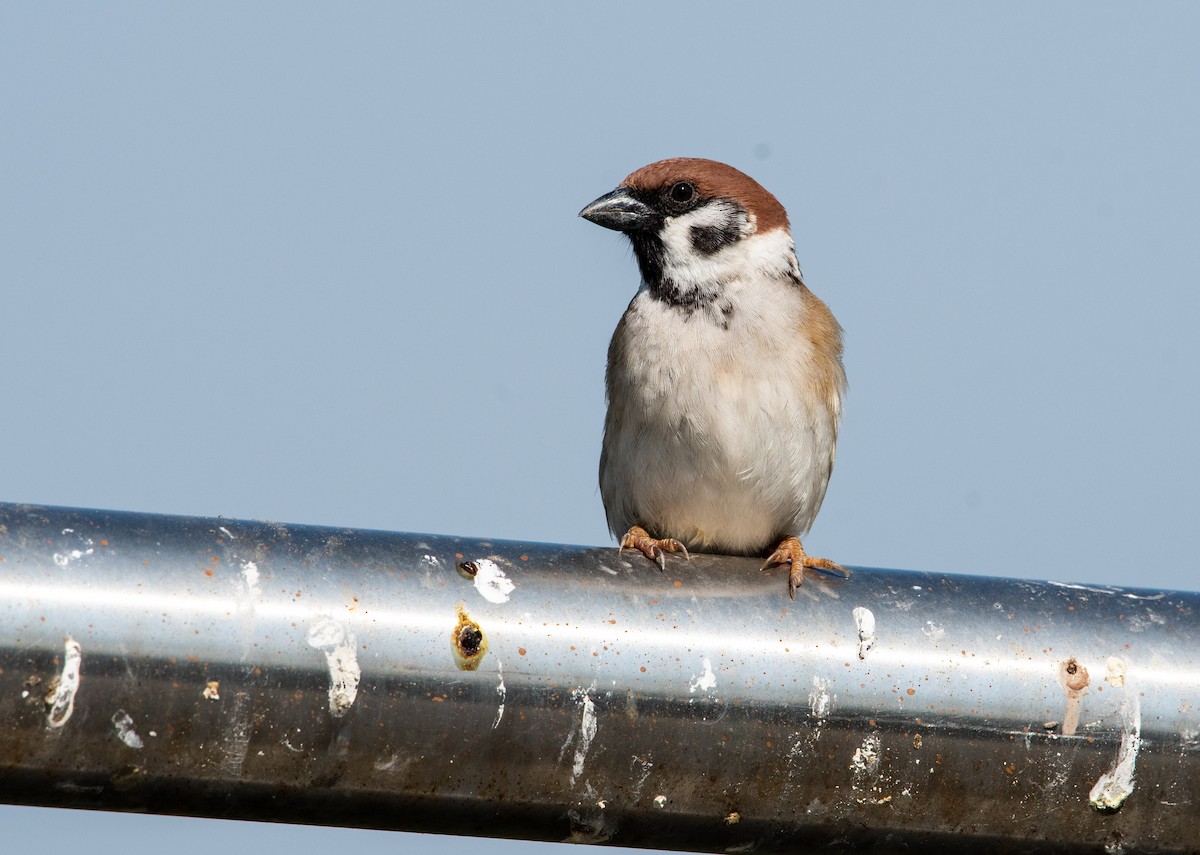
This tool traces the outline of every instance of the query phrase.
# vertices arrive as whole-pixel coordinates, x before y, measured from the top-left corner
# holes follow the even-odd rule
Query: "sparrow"
[[[738,555],[768,555],[762,569],[789,562],[788,593],[793,599],[807,567],[848,578],[850,572],[831,560],[808,555],[801,544],[821,506],[832,471],[845,386],[841,325],[802,280],[785,207],[755,180],[727,164],[700,158],[672,158],[641,167],[579,212],[589,222],[624,233],[631,242],[642,282],[616,328],[608,350],[606,378],[607,410],[599,471],[600,487],[609,527],[623,549],[634,548],[665,569],[664,552],[706,551]]]

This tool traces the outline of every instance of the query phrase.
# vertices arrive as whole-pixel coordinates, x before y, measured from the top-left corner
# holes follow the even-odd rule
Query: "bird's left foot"
[[[794,600],[797,587],[801,586],[805,569],[821,570],[848,579],[851,573],[845,568],[829,559],[810,556],[805,552],[799,539],[793,536],[785,538],[763,564],[761,569],[765,569],[776,564],[789,563],[791,567],[788,582],[789,597]]]

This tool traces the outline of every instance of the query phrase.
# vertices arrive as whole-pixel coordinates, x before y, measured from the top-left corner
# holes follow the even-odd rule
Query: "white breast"
[[[608,380],[610,400],[600,475],[602,493],[611,529],[618,537],[632,525],[643,525],[655,537],[674,537],[700,550],[751,554],[761,552],[778,537],[807,533],[824,497],[834,453],[837,416],[805,380],[813,359],[812,344],[801,333],[805,303],[800,287],[789,279],[774,276],[726,282],[721,299],[731,311],[723,312],[715,303],[687,314],[642,290],[633,300],[615,334]]]

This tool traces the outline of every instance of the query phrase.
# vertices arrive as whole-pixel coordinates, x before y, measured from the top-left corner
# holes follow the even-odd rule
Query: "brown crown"
[[[758,233],[780,228],[788,229],[789,225],[786,210],[774,196],[751,177],[724,163],[701,158],[671,158],[647,165],[630,174],[621,184],[627,188],[646,191],[656,191],[680,181],[687,181],[694,185],[701,196],[709,198],[729,198],[738,202],[756,218]]]

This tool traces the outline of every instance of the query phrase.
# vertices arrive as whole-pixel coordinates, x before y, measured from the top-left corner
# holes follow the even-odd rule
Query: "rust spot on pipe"
[[[456,607],[458,619],[452,633],[451,642],[455,664],[461,670],[473,671],[477,669],[487,651],[488,645],[486,637],[480,625],[470,618],[460,602]]]

